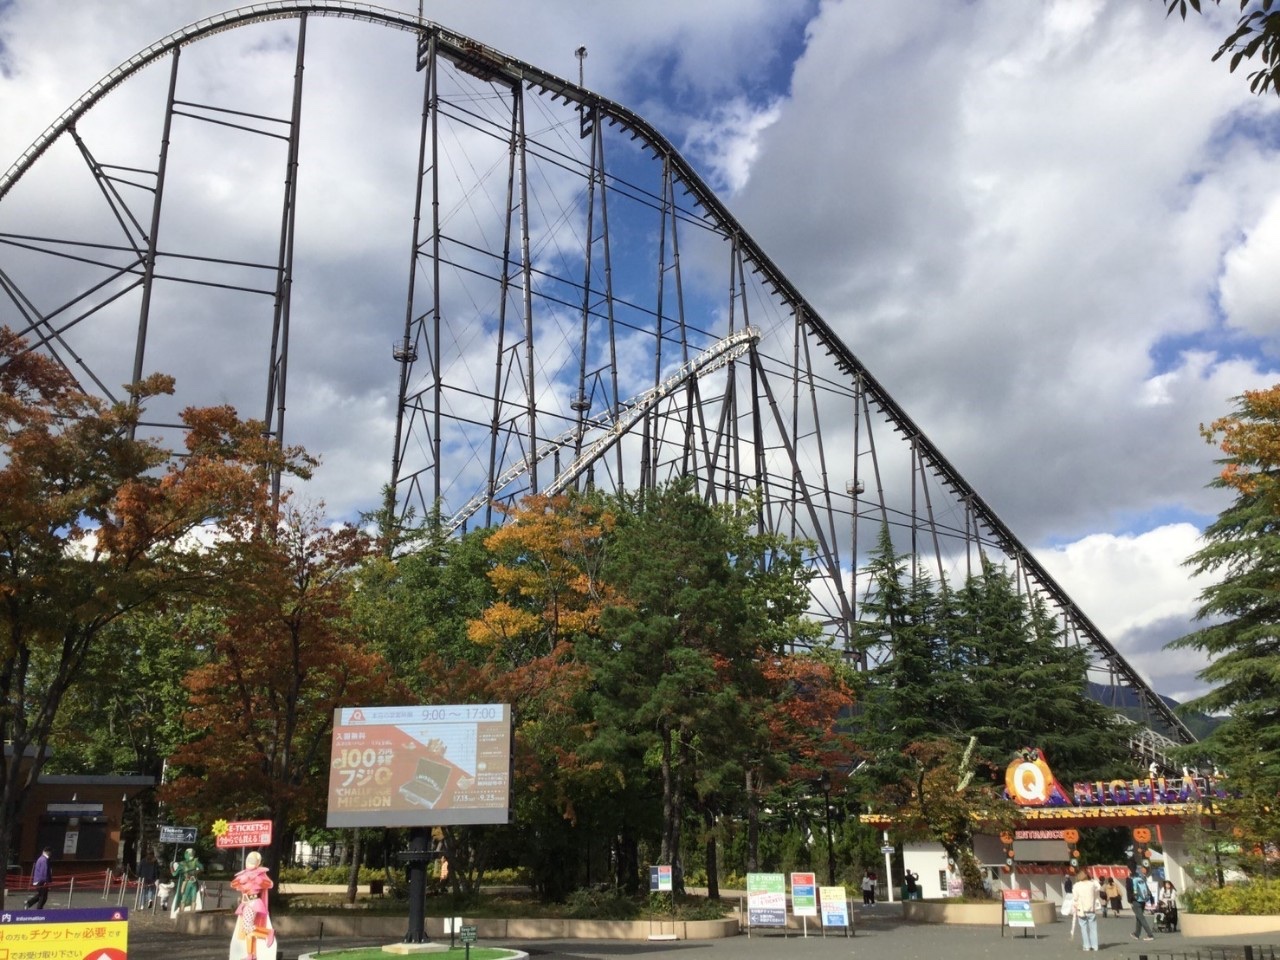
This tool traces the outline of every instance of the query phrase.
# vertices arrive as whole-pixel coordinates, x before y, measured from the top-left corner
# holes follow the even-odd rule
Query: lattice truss
[[[332,1],[258,3],[178,30],[122,64],[66,111],[0,179],[0,319],[66,365],[87,389],[118,401],[127,383],[154,369],[177,376],[178,397],[149,407],[148,430],[166,435],[185,405],[226,402],[264,419],[274,436],[305,444],[337,425],[373,436],[388,466],[346,465],[374,503],[389,476],[402,508],[440,512],[454,530],[501,522],[494,505],[575,486],[635,489],[691,474],[709,499],[758,498],[760,526],[811,542],[812,611],[839,643],[848,643],[868,588],[856,571],[883,526],[934,575],[959,583],[986,557],[1012,568],[1026,591],[1044,596],[1060,616],[1067,642],[1088,647],[1101,696],[1144,706],[1150,724],[1187,741],[1185,728],[805,300],[661,133],[622,105],[432,23],[368,4]],[[322,385],[327,377],[377,383],[387,415],[343,425],[343,397]],[[343,79],[369,68],[358,56],[374,50],[388,87],[378,103],[351,103]],[[250,85],[218,82],[226,43],[259,56],[261,71]],[[368,25],[398,29],[398,74]],[[341,332],[308,323],[310,317],[335,308],[349,318]]]

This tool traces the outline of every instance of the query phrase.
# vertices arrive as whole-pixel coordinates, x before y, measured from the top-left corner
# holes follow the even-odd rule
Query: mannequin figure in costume
[[[202,898],[200,886],[200,876],[204,866],[195,857],[194,850],[188,848],[184,853],[183,859],[173,864],[173,875],[175,887],[171,905],[171,917],[175,918],[180,911],[191,910],[198,911],[202,909]]]
[[[242,895],[236,910],[236,923],[230,945],[229,960],[276,960],[277,944],[268,909],[268,891],[274,886],[266,868],[261,865],[261,855],[255,851],[247,855],[244,868],[231,881],[230,886]]]

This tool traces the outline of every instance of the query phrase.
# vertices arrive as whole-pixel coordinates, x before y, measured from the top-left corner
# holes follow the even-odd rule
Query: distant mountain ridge
[[[1087,696],[1115,710],[1125,716],[1141,723],[1144,719],[1144,710],[1135,690],[1127,687],[1088,682],[1086,689]],[[1191,732],[1198,739],[1204,739],[1221,723],[1221,719],[1196,711],[1182,713],[1180,701],[1162,694],[1158,694],[1163,702],[1178,714]]]

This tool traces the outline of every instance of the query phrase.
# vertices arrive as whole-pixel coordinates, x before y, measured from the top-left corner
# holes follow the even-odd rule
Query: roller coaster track
[[[455,530],[500,499],[569,488],[589,469],[613,485],[651,485],[683,472],[694,474],[709,498],[760,495],[762,525],[814,542],[814,612],[832,634],[851,644],[859,616],[858,568],[871,532],[889,526],[915,563],[933,559],[940,576],[962,576],[976,557],[998,556],[1028,593],[1046,599],[1060,618],[1065,642],[1087,647],[1097,681],[1171,738],[1191,742],[1188,729],[790,281],[662,133],[620,103],[432,22],[375,5],[337,0],[273,0],[202,19],[145,47],[88,89],[0,175],[0,253],[23,259],[23,270],[0,257],[0,319],[77,371],[90,390],[141,377],[156,295],[192,288],[273,303],[263,342],[267,430],[283,441],[298,207],[307,199],[299,170],[307,22],[313,17],[360,21],[409,33],[415,40],[411,68],[422,86],[415,193],[404,201],[409,266],[401,327],[388,332],[399,379],[390,471],[402,504],[445,509]],[[191,214],[166,195],[170,138],[192,123],[222,125],[284,145],[273,182],[285,170],[277,257],[190,250],[160,243],[160,224]],[[277,115],[239,113],[178,98],[180,55],[198,41],[279,21],[297,21],[297,65],[290,103]],[[172,67],[156,170],[130,172],[147,187],[141,206],[112,165],[98,162],[89,125],[121,86],[168,57]],[[39,161],[62,149],[79,150],[124,241],[103,242],[98,229],[44,235],[38,223],[9,224],[3,215]],[[136,345],[105,360],[89,330],[138,300]],[[467,204],[478,222],[472,230],[457,213]]]

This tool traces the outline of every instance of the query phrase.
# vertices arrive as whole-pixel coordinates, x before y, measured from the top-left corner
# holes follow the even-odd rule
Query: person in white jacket
[[[1099,951],[1096,913],[1099,896],[1098,883],[1083,870],[1077,872],[1071,894],[1074,912],[1081,934],[1081,939],[1084,951]]]

